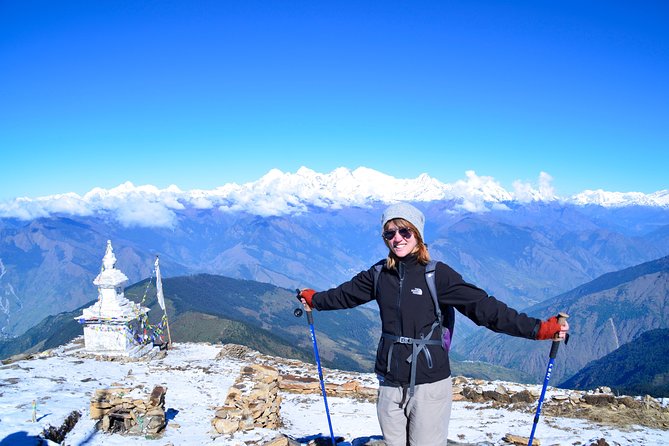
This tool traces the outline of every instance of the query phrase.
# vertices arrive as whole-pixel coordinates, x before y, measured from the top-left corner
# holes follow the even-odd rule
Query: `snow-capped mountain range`
[[[513,191],[506,190],[494,177],[477,175],[474,171],[466,171],[466,178],[452,183],[443,183],[424,173],[413,179],[398,179],[375,170],[363,167],[352,170],[342,167],[324,175],[303,166],[294,173],[286,173],[274,168],[257,181],[243,184],[229,183],[211,190],[196,189],[184,191],[174,185],[161,189],[151,185],[136,186],[129,181],[111,189],[95,188],[82,196],[73,192],[35,198],[21,197],[0,204],[0,218],[15,218],[26,220],[58,214],[64,215],[85,216],[101,213],[111,214],[125,226],[156,227],[169,227],[175,224],[175,212],[186,208],[205,209],[217,208],[223,211],[242,212],[265,217],[305,212],[310,206],[334,209],[353,206],[364,207],[374,203],[387,203],[397,201],[427,202],[441,200],[453,200],[456,209],[471,212],[482,212],[493,209],[505,209],[508,203],[550,202],[555,201],[583,206],[591,204],[609,207],[619,207],[631,205],[669,207],[669,189],[649,194],[637,192],[611,192],[600,190],[587,190],[570,197],[558,197],[551,185],[552,176],[542,171],[536,184],[517,181],[513,183]]]

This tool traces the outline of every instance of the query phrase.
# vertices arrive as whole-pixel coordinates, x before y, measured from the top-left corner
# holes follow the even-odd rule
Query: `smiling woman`
[[[388,446],[441,446],[446,443],[453,395],[449,354],[453,329],[455,309],[480,326],[484,326],[496,332],[528,339],[563,339],[569,327],[565,320],[561,325],[554,316],[545,321],[521,314],[477,287],[464,281],[461,275],[444,263],[431,261],[424,239],[425,216],[422,212],[410,204],[401,202],[388,206],[382,214],[382,237],[389,250],[387,258],[335,288],[318,293],[311,289],[302,289],[299,294],[307,309],[328,310],[351,308],[375,300],[379,307],[382,331],[376,354],[375,371],[379,380],[377,411],[385,442]]]

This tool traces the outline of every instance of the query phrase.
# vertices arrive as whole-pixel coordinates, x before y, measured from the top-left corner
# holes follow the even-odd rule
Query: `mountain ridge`
[[[666,341],[669,336],[669,328],[646,331],[634,339],[603,357],[589,363],[575,375],[560,383],[560,387],[574,389],[589,390],[599,386],[607,386],[617,393],[643,395],[647,394],[656,397],[669,397],[669,345]]]
[[[642,333],[652,329],[669,328],[669,255],[616,273],[610,273],[558,296],[525,309],[528,314],[546,317],[563,312],[569,314],[571,340],[568,345],[562,346],[555,361],[552,379],[558,383],[569,378],[592,361],[601,358],[634,339]],[[521,362],[525,371],[540,380],[545,371],[548,347],[546,343],[533,342],[489,332],[478,332],[455,346],[455,351],[469,359],[490,362],[510,368],[520,367]]]
[[[0,204],[0,217],[26,220],[54,215],[88,216],[97,213],[103,214],[111,212],[122,224],[151,227],[173,227],[175,223],[175,212],[186,208],[201,209],[217,208],[229,212],[245,212],[262,216],[297,214],[305,212],[309,206],[324,208],[335,208],[407,201],[425,202],[453,200],[460,209],[471,212],[484,212],[491,209],[505,209],[511,203],[558,202],[580,206],[595,205],[605,207],[646,206],[669,208],[669,189],[648,194],[637,192],[611,192],[600,190],[587,190],[569,197],[558,197],[550,183],[553,179],[543,171],[539,176],[538,185],[517,181],[513,185],[514,191],[505,190],[493,177],[477,175],[473,170],[465,172],[466,178],[449,183],[444,183],[424,173],[413,179],[399,179],[367,167],[359,167],[353,170],[341,167],[326,174],[316,172],[306,167],[301,167],[294,173],[273,169],[256,181],[242,184],[228,183],[211,190],[195,189],[184,192],[175,185],[160,189],[152,185],[136,186],[129,181],[111,189],[95,188],[82,195],[71,192],[36,198],[22,197]]]
[[[175,211],[176,224],[172,227],[123,227],[112,214],[81,217],[44,217],[28,221],[0,218],[0,331],[5,337],[20,334],[49,314],[78,307],[96,295],[91,282],[99,270],[103,248],[110,239],[117,251],[118,266],[133,283],[151,275],[155,256],[160,255],[164,276],[206,273],[267,282],[287,289],[302,288],[327,289],[347,280],[386,256],[388,252],[379,237],[379,216],[385,206],[378,203],[370,207],[344,207],[337,209],[310,207],[302,214],[263,217],[242,212],[225,212],[215,209],[186,209]],[[480,213],[463,211],[451,201],[436,201],[416,204],[426,215],[425,236],[433,258],[448,263],[465,278],[516,308],[523,308],[566,291],[606,273],[658,258],[669,253],[669,208],[577,208],[556,203],[534,203]]]

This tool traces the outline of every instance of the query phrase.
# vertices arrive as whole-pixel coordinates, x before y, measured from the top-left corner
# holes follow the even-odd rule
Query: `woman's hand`
[[[311,310],[313,308],[312,301],[313,296],[316,292],[312,289],[301,289],[299,292],[298,296],[303,304],[307,307],[307,310]]]
[[[540,328],[537,335],[537,340],[565,340],[569,329],[569,325],[565,317],[560,317],[558,321],[558,316],[554,316],[545,321],[541,322]]]

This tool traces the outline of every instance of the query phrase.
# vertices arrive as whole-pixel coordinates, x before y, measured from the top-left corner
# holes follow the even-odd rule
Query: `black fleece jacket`
[[[433,302],[428,289],[425,277],[425,266],[419,263],[415,256],[407,256],[399,262],[397,269],[388,270],[384,265],[379,277],[376,301],[379,306],[383,333],[417,339],[428,334],[436,317]],[[435,273],[438,298],[443,314],[447,314],[445,307],[451,306],[480,326],[484,326],[494,331],[514,336],[535,339],[540,325],[540,320],[518,312],[475,286],[464,281],[460,274],[442,262],[438,262]],[[349,308],[374,300],[373,284],[374,280],[374,267],[359,273],[352,279],[335,288],[314,294],[311,304],[318,310],[331,310]],[[388,351],[393,343],[387,338],[381,337],[377,351],[375,371],[386,385],[405,386],[410,383],[410,364],[406,359],[411,357],[411,344],[394,344],[390,367],[388,363]],[[436,382],[451,375],[448,353],[441,345],[428,345],[433,364],[431,369],[424,354],[419,354],[415,384]],[[440,339],[441,331],[436,329],[431,338]]]

